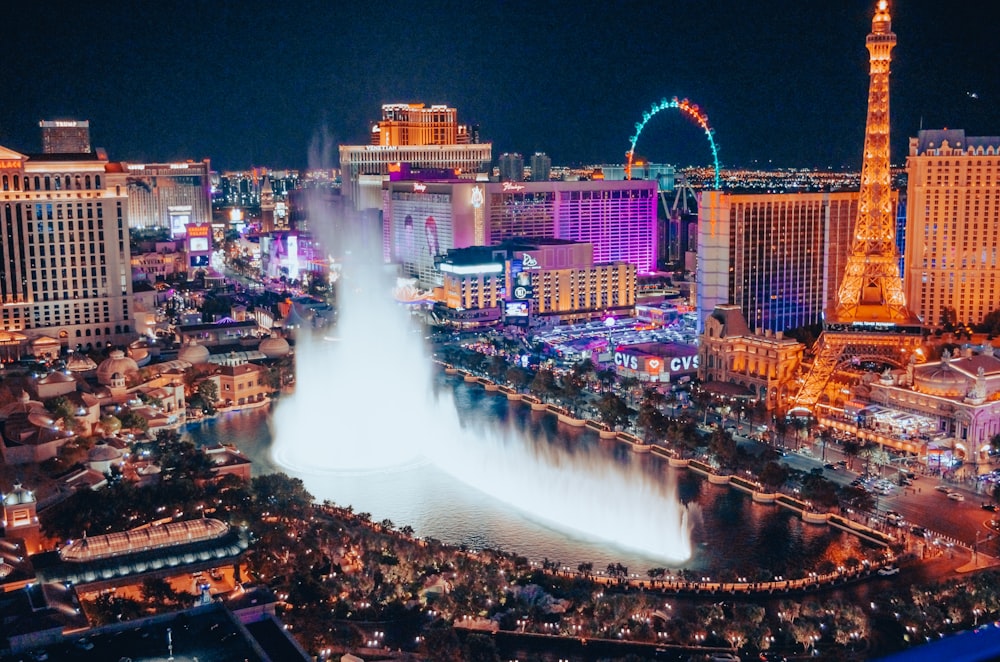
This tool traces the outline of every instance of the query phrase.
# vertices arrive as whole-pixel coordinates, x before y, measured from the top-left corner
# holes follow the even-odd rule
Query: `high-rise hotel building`
[[[41,120],[39,124],[42,136],[42,146],[44,154],[92,153],[88,120]]]
[[[442,104],[426,107],[422,104],[397,103],[382,105],[382,119],[372,127],[370,145],[341,145],[339,149],[343,195],[352,201],[355,210],[380,209],[382,184],[392,170],[398,171],[403,164],[416,169],[435,169],[456,171],[463,177],[475,179],[477,174],[487,174],[492,162],[492,144],[474,143],[475,132],[457,122],[457,111]]]
[[[636,180],[616,181],[475,182],[399,180],[386,183],[383,205],[383,252],[389,261],[399,263],[404,273],[418,278],[422,288],[440,286],[442,281],[436,264],[450,249],[494,245],[509,239],[557,239],[591,244],[594,263],[626,263],[634,265],[640,274],[655,270],[657,238],[656,217],[656,182]]]
[[[128,209],[129,227],[136,229],[163,228],[169,229],[173,237],[182,236],[188,223],[210,223],[212,219],[211,197],[210,162],[206,159],[199,162],[192,161],[150,164],[122,163],[128,195]]]
[[[132,298],[126,188],[110,182],[109,171],[117,168],[101,153],[56,153],[28,156],[0,146],[0,330],[37,339],[45,336],[57,340],[65,350],[125,343],[135,339],[130,319]]]
[[[1000,307],[1000,137],[970,137],[962,130],[922,130],[910,142],[908,159],[907,216],[904,284],[907,304],[927,325],[938,326],[946,309],[953,309],[958,322],[979,323],[990,312]]]
[[[707,190],[702,194],[699,204],[697,267],[699,321],[701,325],[717,305],[739,305],[751,330],[776,332],[821,323],[829,303],[834,301],[845,271],[853,226],[857,214],[858,192],[781,193],[777,194],[733,194]]]

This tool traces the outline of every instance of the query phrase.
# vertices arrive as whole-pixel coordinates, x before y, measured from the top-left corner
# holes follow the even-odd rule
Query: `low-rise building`
[[[752,333],[738,305],[718,305],[705,320],[699,348],[698,377],[710,392],[715,384],[720,387],[719,393],[727,393],[735,387],[744,389],[746,398],[756,402],[763,402],[768,410],[785,411],[805,349],[804,345],[793,339],[784,337],[782,333],[766,331],[762,334]]]

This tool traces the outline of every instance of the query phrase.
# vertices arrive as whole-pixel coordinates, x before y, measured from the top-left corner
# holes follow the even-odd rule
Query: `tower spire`
[[[896,36],[891,29],[891,18],[887,0],[879,0],[872,22],[872,30],[865,42],[870,55],[870,80],[857,218],[850,252],[834,309],[828,317],[831,321],[844,323],[859,321],[912,323],[917,320],[907,309],[899,272],[891,187],[889,126],[889,80],[891,52],[896,43]]]
[[[866,46],[870,56],[870,82],[857,217],[844,275],[835,300],[827,312],[825,330],[813,348],[814,360],[795,399],[797,409],[811,412],[819,401],[835,372],[844,369],[856,371],[857,366],[875,364],[904,366],[907,354],[920,346],[922,330],[919,319],[907,308],[898,265],[899,258],[895,240],[895,218],[891,184],[889,126],[889,76],[892,50],[896,43],[896,36],[892,31],[888,0],[878,0]]]

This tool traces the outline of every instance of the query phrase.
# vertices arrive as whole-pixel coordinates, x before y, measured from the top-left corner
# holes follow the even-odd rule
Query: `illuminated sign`
[[[421,183],[415,182],[413,185],[413,191],[418,193],[422,193],[426,191],[426,185]]]
[[[54,121],[53,124],[55,127],[62,128],[75,128],[79,125],[77,121]]]
[[[209,243],[207,237],[193,237],[189,239],[188,245],[190,253],[207,252],[209,249]]]
[[[241,209],[237,208],[231,208],[229,215],[231,223],[237,223],[243,220],[243,213]]]
[[[515,192],[524,190],[525,187],[523,185],[517,184],[510,182],[502,182],[502,190],[505,192],[515,191]]]
[[[130,170],[143,170],[145,169],[145,165],[143,164],[130,164],[126,167]]]
[[[670,360],[670,371],[691,370],[699,368],[699,359],[698,355],[690,355],[692,356],[674,357]]]
[[[471,199],[471,203],[474,208],[479,209],[483,205],[484,201],[484,193],[482,187],[476,186],[472,190]]]
[[[188,169],[189,165],[185,163],[173,163],[175,164],[170,164],[170,168],[173,169]]]
[[[6,169],[21,168],[21,160],[0,160],[0,169]]]
[[[634,370],[638,370],[638,359],[635,355],[630,355],[620,352],[615,352],[614,357],[614,361],[615,365],[627,368]]]
[[[523,253],[522,262],[523,268],[528,269],[535,269],[539,268],[539,264],[533,256],[528,253]]]
[[[513,295],[515,299],[519,300],[523,300],[530,299],[533,293],[532,288],[527,286],[522,285],[518,285],[513,288]]]
[[[210,229],[208,225],[189,225],[187,228],[187,233],[189,237],[207,237],[209,234],[209,229]]]
[[[450,273],[458,275],[480,274],[489,273],[499,273],[503,272],[503,264],[490,263],[477,265],[456,265],[449,263],[440,263],[439,268],[440,272]]]
[[[520,301],[518,302],[507,302],[505,306],[505,313],[506,317],[527,317],[529,314],[529,304],[526,302]]]
[[[395,163],[389,163],[387,166],[389,173],[400,173],[402,169],[401,163],[397,162]]]
[[[623,352],[614,352],[614,362],[616,366],[638,371],[641,364],[645,373],[652,374],[658,374],[662,372],[669,366],[670,372],[680,372],[696,370],[699,366],[699,357],[695,355],[676,357],[671,357],[669,361],[654,357],[647,357],[640,363],[639,357]]]

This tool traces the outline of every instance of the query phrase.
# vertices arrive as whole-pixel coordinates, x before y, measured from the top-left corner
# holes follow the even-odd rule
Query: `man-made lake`
[[[198,445],[233,443],[252,459],[254,475],[281,471],[301,478],[314,497],[369,513],[375,521],[390,519],[396,526],[411,525],[418,535],[475,548],[493,547],[519,553],[534,561],[555,560],[574,568],[581,562],[593,562],[595,570],[620,562],[639,576],[652,567],[686,568],[704,576],[766,579],[773,575],[800,576],[828,561],[838,566],[851,556],[863,558],[866,551],[858,539],[832,527],[804,523],[791,512],[778,506],[753,503],[749,496],[725,486],[713,486],[695,473],[669,467],[656,457],[634,454],[616,442],[598,440],[595,433],[559,424],[554,417],[457,379],[439,374],[434,385],[453,404],[463,431],[461,451],[454,447],[449,455],[462,455],[461,465],[420,459],[386,470],[332,470],[299,465],[292,471],[272,459],[272,411],[266,408],[231,413],[186,427],[190,439]],[[663,531],[651,532],[677,539],[666,556],[633,540],[632,529],[644,526],[661,527]],[[627,532],[604,536],[604,524],[589,533],[583,522],[609,516]],[[623,505],[614,493],[633,489],[638,482],[644,485],[629,501]],[[329,421],[330,434],[336,434],[337,422]],[[504,468],[505,458],[513,458],[514,467]],[[664,517],[650,509],[674,511]]]

